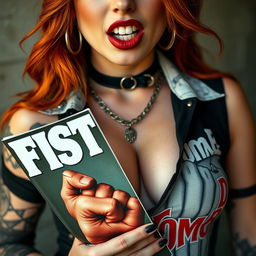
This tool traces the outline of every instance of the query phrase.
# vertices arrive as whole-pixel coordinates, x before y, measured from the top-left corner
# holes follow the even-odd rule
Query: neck
[[[135,58],[132,60],[128,60],[128,58],[127,58],[123,61],[120,60],[118,64],[118,62],[113,62],[99,55],[99,54],[92,51],[91,56],[91,62],[97,71],[103,74],[110,76],[115,76],[119,77],[128,76],[133,76],[138,74],[142,72],[152,65],[155,55],[154,51],[151,52],[141,60]]]

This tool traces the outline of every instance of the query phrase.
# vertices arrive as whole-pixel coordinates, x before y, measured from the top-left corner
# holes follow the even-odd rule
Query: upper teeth
[[[116,27],[113,31],[115,34],[124,35],[126,34],[127,35],[131,34],[136,31],[137,31],[137,30],[136,26],[128,26],[124,27],[120,26],[122,27]]]

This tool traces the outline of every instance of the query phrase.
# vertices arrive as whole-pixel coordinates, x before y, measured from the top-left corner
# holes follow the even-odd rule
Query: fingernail
[[[63,176],[70,178],[73,176],[67,171],[65,171],[61,174],[63,174]]]
[[[159,246],[162,247],[166,245],[167,243],[167,239],[164,239],[159,242]]]
[[[83,177],[79,180],[81,184],[88,185],[91,179],[92,178],[85,177]]]
[[[156,238],[160,238],[161,237],[159,233],[157,232],[159,231],[157,231],[153,233],[155,239]]]
[[[145,232],[148,233],[149,233],[156,229],[157,227],[157,225],[153,224],[150,225],[145,228]]]

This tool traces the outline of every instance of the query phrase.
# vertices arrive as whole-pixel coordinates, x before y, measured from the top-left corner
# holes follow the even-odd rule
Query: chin
[[[127,50],[113,54],[109,60],[113,63],[114,63],[121,66],[130,66],[135,65],[139,63],[144,60],[147,56],[147,54],[142,54],[144,53],[140,50],[138,51],[130,50]]]
[[[132,58],[130,55],[127,59],[127,57],[125,58],[115,58],[112,60],[111,61],[111,62],[117,64],[115,65],[126,66],[130,66],[138,64],[139,60],[139,59],[135,57],[136,58]]]

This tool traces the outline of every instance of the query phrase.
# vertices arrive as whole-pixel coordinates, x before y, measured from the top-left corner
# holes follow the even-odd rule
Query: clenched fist
[[[120,190],[116,190],[111,186],[107,184],[98,184],[94,178],[69,170],[63,172],[63,182],[61,192],[61,196],[69,213],[77,220],[80,227],[89,242],[93,244],[96,244],[104,242],[116,236],[131,230],[143,224],[144,217],[142,208],[137,198],[131,196],[127,193]]]

